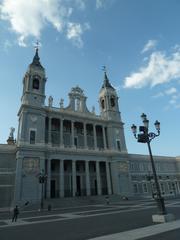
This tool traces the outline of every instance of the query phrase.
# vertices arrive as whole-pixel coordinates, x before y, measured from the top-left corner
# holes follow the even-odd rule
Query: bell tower
[[[121,121],[121,120],[118,103],[118,97],[115,88],[111,85],[107,76],[107,73],[105,68],[104,71],[104,80],[103,84],[99,93],[99,100],[101,116],[106,119],[108,120]]]
[[[36,47],[35,55],[34,55],[32,63],[29,65],[27,70],[23,79],[23,91],[21,99],[21,104],[20,109],[18,113],[19,119],[18,135],[17,144],[44,144],[44,140],[45,138],[44,134],[45,116],[45,111],[44,107],[45,103],[45,87],[46,79],[45,70],[43,66],[41,65],[39,56],[38,51],[38,47]]]
[[[44,105],[45,97],[45,85],[46,81],[45,70],[42,65],[41,66],[40,59],[38,53],[38,46],[36,49],[35,55],[32,62],[29,66],[27,71],[23,79],[23,94],[21,100],[22,104],[30,105],[34,106],[38,106],[40,107]]]
[[[126,153],[127,151],[124,133],[124,124],[121,119],[120,111],[119,110],[118,97],[115,89],[111,84],[109,81],[106,70],[104,67],[104,79],[103,84],[100,90],[99,94],[100,114],[102,118],[108,122],[107,132],[108,134],[108,138],[110,139],[109,144],[110,148],[113,149]]]

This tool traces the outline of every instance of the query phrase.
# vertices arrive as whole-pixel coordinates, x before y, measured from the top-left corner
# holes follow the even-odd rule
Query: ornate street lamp
[[[47,175],[43,172],[45,171],[43,169],[39,175],[39,182],[41,185],[41,211],[43,209],[44,205],[44,183],[45,183],[47,179]]]
[[[147,143],[149,152],[152,169],[153,176],[155,184],[156,189],[156,193],[157,195],[155,199],[156,200],[159,212],[159,214],[165,215],[166,213],[165,205],[164,203],[164,199],[161,195],[160,187],[159,184],[156,172],[155,165],[152,154],[150,143],[154,138],[160,135],[160,122],[156,120],[156,122],[154,123],[157,133],[151,132],[149,132],[149,121],[147,118],[146,114],[143,113],[141,116],[143,124],[143,126],[140,126],[139,129],[140,134],[137,134],[137,128],[134,124],[131,126],[132,132],[137,141],[141,143]]]

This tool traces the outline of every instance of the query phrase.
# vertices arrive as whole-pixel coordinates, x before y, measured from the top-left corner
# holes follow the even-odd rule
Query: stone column
[[[74,160],[72,160],[72,189],[73,187],[72,191],[73,189],[72,193],[73,191],[73,196],[76,196],[77,189],[76,176],[76,161]]]
[[[99,163],[100,162],[96,161],[96,172],[97,186],[97,191],[98,195],[101,195],[102,193],[101,183],[100,172]]]
[[[49,121],[48,134],[48,144],[52,145],[51,144],[51,118],[49,116]]]
[[[102,126],[103,137],[103,141],[104,149],[107,149],[106,139],[105,132],[105,128],[106,127]]]
[[[73,148],[75,147],[74,144],[74,121],[71,121],[71,133],[72,141],[71,139],[72,143],[73,144],[71,144]]]
[[[60,146],[63,147],[64,146],[63,135],[63,120],[65,119],[61,119],[60,124]]]
[[[87,149],[87,134],[86,127],[86,123],[84,121],[83,125],[84,131],[84,148]]]
[[[86,195],[89,196],[90,196],[90,180],[89,165],[89,161],[86,160],[85,163],[85,168],[86,182]]]
[[[64,160],[60,160],[60,166],[59,164],[60,168],[59,170],[60,174],[60,179],[59,177],[60,183],[60,190],[59,188],[60,193],[60,197],[63,198],[64,196]]]
[[[111,195],[112,193],[111,183],[110,172],[109,163],[107,160],[105,164],[106,164],[106,172],[107,184],[108,194]]]
[[[50,198],[51,196],[51,161],[49,158],[47,161],[47,198]]]
[[[96,126],[97,125],[93,124],[93,128],[94,142],[94,148],[97,149],[97,141],[96,130]]]

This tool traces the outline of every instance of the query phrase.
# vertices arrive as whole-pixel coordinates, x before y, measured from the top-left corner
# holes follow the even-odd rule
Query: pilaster
[[[64,160],[60,160],[60,196],[61,198],[64,197]]]
[[[77,189],[76,176],[76,161],[74,160],[72,160],[72,189],[73,187],[72,191],[73,189],[72,193],[73,191],[73,196],[76,196]]]
[[[102,194],[101,181],[100,172],[99,163],[100,162],[96,161],[96,171],[97,185],[97,191],[98,195],[101,195]]]

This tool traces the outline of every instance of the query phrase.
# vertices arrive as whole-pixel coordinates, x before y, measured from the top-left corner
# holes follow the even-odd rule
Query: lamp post
[[[153,198],[154,198],[153,188],[151,180],[153,179],[153,177],[150,172],[151,171],[148,171],[148,175],[146,175],[146,180],[149,182],[150,188],[151,193]]]
[[[43,209],[44,205],[44,200],[43,202],[44,198],[44,183],[45,183],[47,179],[47,175],[43,172],[45,171],[43,169],[39,175],[39,182],[41,185],[41,202],[40,207],[41,205],[41,211]]]
[[[156,193],[157,195],[155,199],[156,200],[159,212],[159,214],[165,215],[166,214],[166,210],[164,202],[164,198],[161,195],[160,187],[159,184],[156,172],[155,165],[152,154],[150,142],[156,137],[160,135],[160,122],[156,120],[156,122],[154,123],[157,133],[151,132],[149,132],[149,121],[147,118],[146,114],[143,113],[141,116],[143,124],[143,126],[140,126],[139,129],[139,134],[137,134],[137,126],[133,124],[131,127],[133,135],[137,140],[138,142],[143,143],[147,143],[148,147],[149,153],[152,169],[153,176],[156,189]]]

